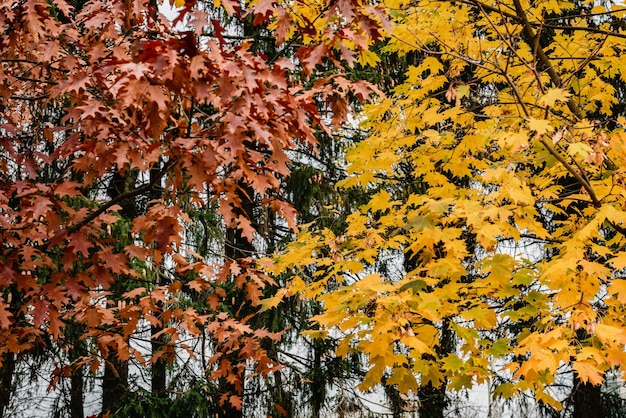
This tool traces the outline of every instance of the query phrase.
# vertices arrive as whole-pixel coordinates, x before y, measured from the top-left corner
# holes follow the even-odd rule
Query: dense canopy
[[[453,394],[488,383],[491,397],[515,410],[527,396],[546,414],[584,416],[594,409],[608,416],[624,404],[608,389],[626,362],[626,117],[626,67],[621,55],[626,48],[626,6],[612,2],[532,0],[460,1],[215,1],[177,0],[170,4],[135,0],[9,0],[0,7],[0,415],[17,412],[18,387],[42,384],[24,377],[29,367],[48,367],[45,379],[64,401],[50,408],[73,418],[95,413],[112,416],[329,416],[369,410],[362,398],[380,389],[393,416],[418,410],[421,417],[439,417],[453,408]],[[101,380],[96,410],[85,403],[93,379]]]

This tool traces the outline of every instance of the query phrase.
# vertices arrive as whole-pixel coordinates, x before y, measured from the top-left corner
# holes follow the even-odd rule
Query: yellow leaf
[[[611,284],[608,286],[607,291],[608,295],[615,297],[620,304],[626,304],[626,279],[622,278],[617,279],[612,279]]]
[[[601,363],[605,356],[603,352],[599,349],[594,347],[586,346],[580,349],[580,352],[576,356],[576,360],[594,360]]]
[[[554,88],[548,90],[539,100],[539,104],[547,106],[553,106],[557,101],[564,102],[568,101],[571,94],[567,91],[563,89],[558,88]]]
[[[358,60],[360,64],[367,67],[367,66],[374,67],[380,61],[380,57],[372,51],[363,49],[365,50],[360,50],[359,58]]]
[[[427,56],[420,64],[418,67],[413,67],[413,69],[409,69],[409,75],[411,71],[415,71],[415,73],[420,75],[426,71],[426,70],[430,70],[430,75],[434,75],[438,74],[443,71],[443,66],[440,61],[436,58],[431,56]]]
[[[618,269],[619,270],[626,268],[626,253],[625,251],[621,251],[617,253],[616,253],[614,257],[610,259],[610,261],[614,268]]]
[[[419,313],[425,318],[434,322],[438,322],[441,320],[439,311],[441,307],[441,300],[437,296],[430,293],[422,293],[419,299],[421,299],[419,305]]]
[[[431,107],[424,112],[421,116],[421,119],[423,123],[423,126],[432,126],[438,123],[441,123],[447,119],[445,115],[439,112],[439,107]]]
[[[464,319],[472,321],[473,320],[476,328],[483,328],[487,329],[493,327],[496,323],[497,319],[494,310],[490,308],[479,307],[475,307],[470,309],[466,311],[461,315]]]
[[[381,191],[374,195],[366,206],[366,207],[374,212],[380,211],[384,211],[391,208],[395,204],[397,204],[397,202],[392,201],[389,193],[385,190],[381,190]]]
[[[423,354],[427,354],[434,355],[434,353],[430,347],[420,339],[415,336],[410,336],[408,337],[404,337],[399,341],[414,351],[413,356],[420,356]]]
[[[312,339],[322,339],[327,338],[328,332],[329,331],[323,330],[306,330],[299,333],[303,336],[305,336]]]
[[[460,391],[464,389],[471,388],[473,385],[473,379],[471,375],[465,374],[459,374],[451,377],[448,384],[450,389],[457,391]]]
[[[392,369],[393,373],[387,380],[387,384],[392,385],[396,385],[400,393],[407,393],[411,390],[416,390],[418,386],[416,378],[414,374],[408,369],[401,367],[395,367]]]
[[[458,355],[454,354],[448,354],[443,360],[443,365],[445,369],[451,372],[455,373],[463,369],[465,365],[465,361],[462,360]]]
[[[571,144],[568,148],[568,154],[572,156],[576,156],[578,155],[582,157],[582,158],[586,158],[589,154],[593,152],[593,150],[588,144],[580,142],[579,142]]]
[[[258,313],[263,312],[276,307],[281,303],[285,296],[288,292],[288,290],[284,288],[277,290],[277,294],[271,297],[260,300],[259,304],[261,308]]]
[[[601,5],[597,5],[593,7],[592,8],[590,12],[592,14],[597,14],[606,13],[608,9],[607,8],[606,6]]]
[[[528,118],[528,126],[531,131],[535,131],[538,135],[550,133],[555,130],[550,124],[549,120],[537,119],[530,117],[532,118]]]
[[[536,400],[539,401],[543,402],[543,403],[552,407],[557,410],[561,410],[562,408],[562,404],[551,395],[542,391],[538,391],[537,393],[536,391]]]
[[[518,392],[516,389],[514,384],[510,383],[507,382],[499,385],[495,388],[494,393],[494,397],[502,397],[506,399],[508,399]]]
[[[373,366],[368,370],[362,383],[358,385],[358,388],[363,391],[366,391],[372,387],[380,383],[386,368],[385,362],[380,359],[376,357],[372,359]]]
[[[581,361],[575,361],[572,365],[572,367],[577,374],[580,380],[585,383],[590,382],[593,386],[599,385],[604,381],[603,372],[598,369],[593,361],[585,360]]]
[[[470,93],[470,85],[461,85],[457,87],[457,96],[458,98],[462,98],[469,97]]]
[[[601,342],[611,345],[617,342],[621,344],[626,344],[626,329],[620,327],[616,327],[611,325],[600,324],[596,324],[595,331],[598,338]]]

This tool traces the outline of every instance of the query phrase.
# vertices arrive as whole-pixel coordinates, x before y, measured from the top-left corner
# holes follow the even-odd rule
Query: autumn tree
[[[347,117],[345,93],[353,88],[363,100],[372,90],[344,79],[340,72],[307,83],[317,64],[341,66],[337,56],[349,60],[369,58],[368,43],[380,36],[381,18],[376,8],[359,2],[338,2],[339,11],[322,3],[252,2],[244,11],[238,2],[222,2],[223,13],[233,20],[249,19],[252,25],[264,25],[278,50],[270,57],[253,50],[250,42],[227,43],[226,25],[194,1],[173,2],[179,16],[171,24],[152,1],[113,1],[70,4],[62,0],[47,1],[7,1],[0,6],[0,84],[2,93],[0,150],[1,184],[0,193],[1,275],[0,331],[2,339],[2,407],[7,406],[15,360],[36,346],[58,344],[70,353],[54,374],[59,380],[73,375],[78,386],[81,367],[96,373],[103,366],[115,379],[114,385],[127,391],[124,364],[130,359],[154,371],[155,393],[163,390],[162,363],[174,361],[178,349],[193,352],[180,336],[200,337],[208,333],[218,344],[206,367],[209,379],[234,383],[236,391],[220,393],[213,401],[224,408],[242,409],[241,389],[251,364],[255,373],[269,374],[278,367],[261,344],[269,332],[249,326],[250,318],[222,308],[229,303],[228,286],[237,287],[252,315],[265,287],[274,281],[256,268],[253,259],[238,252],[225,259],[206,258],[184,245],[182,235],[192,220],[191,213],[210,206],[237,243],[250,242],[257,236],[244,198],[254,194],[265,207],[293,227],[293,210],[280,198],[279,185],[289,172],[287,151],[301,145],[314,146],[314,128],[327,129],[323,116],[327,111],[336,127]],[[150,358],[133,343],[136,333],[150,323],[154,349]],[[185,305],[184,300],[193,294],[204,294],[204,307]],[[122,403],[104,403],[105,413],[121,413]],[[93,348],[86,353],[79,346],[85,341]],[[236,353],[237,364],[226,360]],[[301,65],[295,73],[294,59]]]
[[[360,386],[364,391],[384,381],[405,393],[432,385],[455,391],[488,381],[496,382],[494,397],[511,398],[520,393],[531,394],[537,402],[559,409],[562,405],[550,389],[562,371],[571,374],[579,394],[590,394],[624,361],[623,282],[621,276],[626,217],[622,192],[624,125],[618,85],[625,81],[620,56],[625,36],[621,25],[625,7],[615,4],[502,1],[487,4],[471,0],[460,2],[386,2],[394,23],[385,51],[401,55],[420,54],[420,60],[406,70],[404,81],[392,88],[388,96],[365,110],[363,126],[370,135],[348,154],[350,177],[339,185],[380,191],[350,216],[343,231],[305,231],[287,253],[275,259],[278,270],[299,271],[288,292],[320,301],[326,309],[313,320],[342,341],[336,351],[340,356],[358,352],[368,355],[369,369]],[[410,260],[396,280],[375,269],[376,260],[394,254]],[[389,191],[402,185],[405,168],[420,187],[403,196]],[[448,329],[455,334],[457,351],[441,350]],[[584,415],[591,403],[574,400],[574,413]]]

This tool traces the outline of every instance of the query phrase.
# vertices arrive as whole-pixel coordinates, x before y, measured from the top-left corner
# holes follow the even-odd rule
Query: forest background
[[[144,417],[333,416],[492,416],[623,416],[625,407],[621,381],[626,341],[626,141],[625,6],[614,2],[536,0],[460,1],[196,1],[6,0],[0,6],[0,415]],[[474,401],[477,386],[489,394],[484,403]]]

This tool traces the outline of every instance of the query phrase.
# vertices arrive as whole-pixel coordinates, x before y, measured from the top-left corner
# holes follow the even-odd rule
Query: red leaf
[[[240,14],[241,10],[240,3],[236,0],[221,0],[221,2],[223,6],[229,14]]]
[[[107,249],[99,253],[99,258],[112,272],[116,274],[121,274],[126,273],[130,270],[126,264],[126,258],[124,254],[113,254],[111,248],[107,248]]]
[[[84,297],[88,296],[87,291],[85,287],[85,282],[80,279],[84,279],[87,275],[83,273],[81,278],[81,274],[77,277],[68,277],[64,284],[66,291],[67,295],[74,300],[78,300]]]
[[[33,323],[34,327],[38,328],[44,325],[46,320],[48,319],[48,302],[42,298],[37,298],[31,305],[33,309],[29,313],[33,318]]]
[[[41,196],[35,196],[31,201],[31,205],[28,210],[28,211],[32,213],[32,217],[34,220],[38,220],[48,212],[50,207],[53,203],[48,198]]]
[[[211,22],[213,26],[214,31],[214,35],[218,38],[220,45],[222,46],[226,45],[226,42],[223,36],[224,32],[224,30],[219,20],[215,19],[211,19]]]
[[[300,232],[299,231],[295,219],[297,212],[295,208],[286,202],[278,199],[273,199],[269,201],[270,207],[273,211],[283,216],[287,222],[289,227],[296,233]]]
[[[0,298],[0,328],[9,328],[12,324],[13,320],[12,322],[13,315],[7,310],[7,306],[2,298]]]
[[[260,25],[264,23],[269,23],[272,16],[276,7],[276,0],[259,0],[249,9],[249,13],[254,13],[254,18],[253,25]]]
[[[60,197],[64,197],[66,196],[73,197],[81,195],[79,190],[80,184],[76,182],[70,181],[65,181],[59,184],[54,188],[54,193]]]
[[[285,409],[280,405],[276,403],[274,406],[277,410],[281,416],[288,416],[287,410]]]
[[[237,228],[241,230],[241,235],[245,238],[250,242],[252,242],[255,236],[256,231],[250,221],[250,220],[242,216],[237,216]]]
[[[303,47],[298,51],[298,55],[300,59],[303,64],[304,70],[306,74],[310,74],[313,70],[315,66],[322,63],[322,58],[326,55],[328,48],[325,44],[319,44],[312,48],[310,47]]]
[[[288,34],[292,26],[293,22],[290,15],[285,8],[280,7],[275,10],[276,20],[277,20],[276,31],[276,35],[277,43],[279,46],[284,43],[287,39]]]
[[[59,340],[59,339],[63,333],[62,328],[64,324],[61,318],[59,313],[56,309],[52,309],[49,313],[49,330],[52,336],[55,341]]]
[[[89,256],[89,249],[94,247],[93,245],[88,239],[85,235],[79,232],[71,233],[68,239],[69,241],[68,248],[73,249],[73,251],[76,255],[80,253],[84,256]]]

